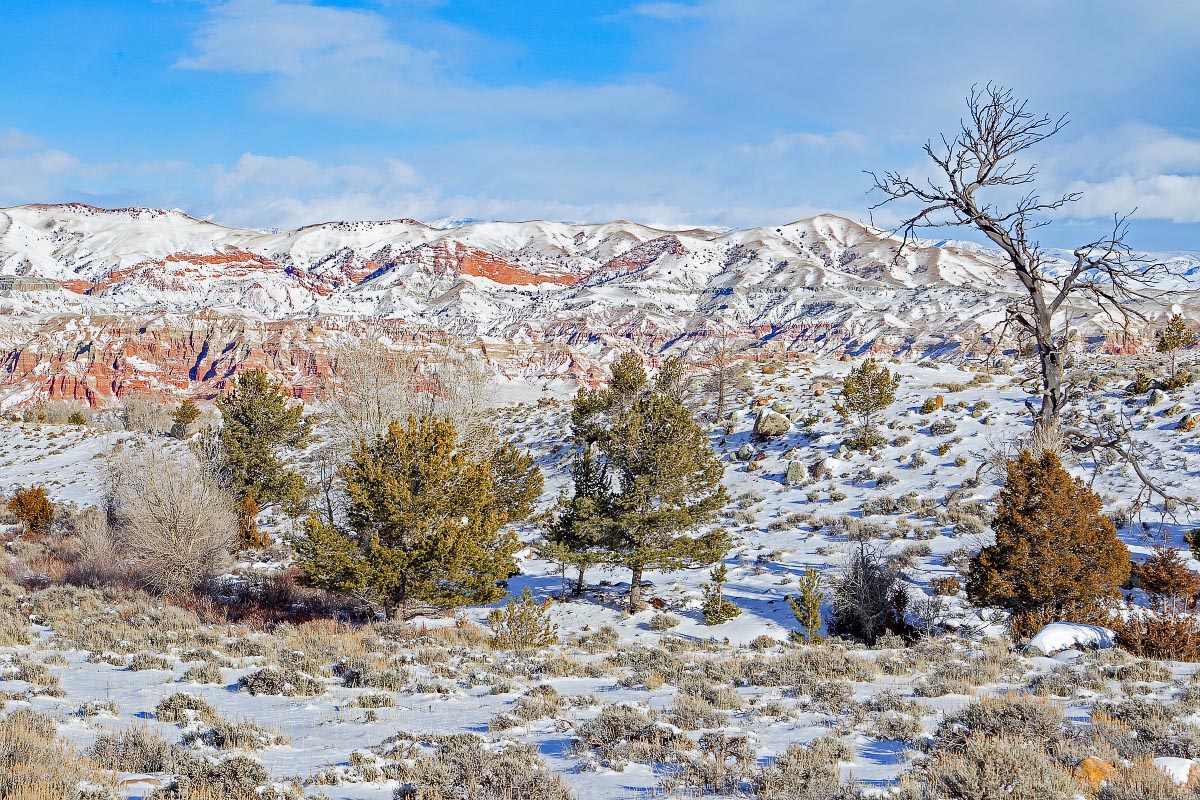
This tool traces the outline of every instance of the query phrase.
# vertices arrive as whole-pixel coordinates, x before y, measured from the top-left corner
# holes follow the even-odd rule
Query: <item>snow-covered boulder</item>
[[[1034,648],[1048,655],[1064,650],[1075,648],[1106,648],[1114,646],[1116,641],[1116,632],[1105,627],[1076,623],[1056,622],[1044,626],[1028,643],[1028,648]]]

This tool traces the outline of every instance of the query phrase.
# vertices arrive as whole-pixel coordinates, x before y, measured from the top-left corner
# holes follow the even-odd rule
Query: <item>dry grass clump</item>
[[[852,800],[858,795],[853,786],[841,783],[838,762],[853,760],[854,752],[845,742],[833,737],[826,737],[815,741],[806,747],[794,744],[788,746],[786,753],[773,760],[756,772],[750,781],[754,797],[763,800],[782,798],[789,800]]]
[[[210,723],[216,722],[219,716],[215,709],[204,699],[188,693],[176,693],[162,699],[155,707],[155,717],[163,722],[185,724],[195,721]]]
[[[302,653],[308,660],[319,663],[324,670],[331,665],[366,658],[375,653],[390,649],[383,637],[376,631],[374,625],[355,626],[328,619],[320,619],[297,624],[283,623],[277,626],[270,641],[278,653],[277,659],[282,662],[288,654]]]
[[[412,677],[407,669],[387,666],[387,661],[374,658],[361,658],[342,663],[334,667],[334,674],[342,680],[344,686],[352,688],[372,688],[391,692],[404,691],[412,684]]]
[[[496,715],[489,724],[489,730],[502,731],[534,720],[557,717],[568,703],[551,685],[543,684],[532,688],[528,693],[517,698],[510,711]]]
[[[619,705],[604,707],[597,717],[576,727],[573,738],[576,751],[594,755],[606,766],[621,772],[630,762],[651,763],[673,763],[681,751],[693,749],[693,742],[659,719],[653,711],[644,711],[631,706]]]
[[[1114,679],[1122,681],[1145,682],[1170,682],[1173,676],[1169,667],[1160,661],[1148,660],[1139,660],[1132,663],[1121,665],[1114,665],[1109,667],[1109,675]]]
[[[1027,688],[1033,694],[1044,697],[1049,696],[1068,698],[1073,696],[1079,689],[1097,692],[1103,692],[1108,690],[1108,677],[1101,669],[1093,665],[1086,665],[1079,667],[1063,665],[1055,668],[1049,672],[1036,675],[1030,681]]]
[[[180,678],[180,682],[188,682],[200,684],[222,684],[224,681],[220,666],[212,662],[206,662],[195,666],[189,667]]]
[[[18,800],[115,800],[117,795],[112,777],[78,755],[70,746],[58,739],[56,725],[50,717],[22,708],[0,719],[0,797]],[[90,787],[82,790],[81,785]]]
[[[593,654],[611,651],[616,647],[620,640],[620,633],[612,625],[604,625],[595,631],[582,633],[573,643],[587,653]]]
[[[175,769],[175,777],[170,785],[151,794],[146,800],[298,800],[302,795],[298,789],[280,791],[270,787],[270,778],[262,763],[241,754],[217,761],[195,758],[183,758]]]
[[[230,722],[226,720],[218,720],[215,724],[205,730],[186,734],[183,739],[183,744],[191,745],[197,742],[221,750],[258,750],[271,746],[289,743],[290,740],[276,732],[264,728],[250,721]]]
[[[553,677],[602,677],[607,671],[606,665],[596,662],[586,664],[571,656],[559,653],[555,653],[548,656],[541,657],[531,665],[530,677],[542,676]]]
[[[132,726],[117,732],[102,733],[86,751],[87,756],[94,762],[107,769],[134,773],[171,772],[181,756],[170,743],[144,725]]]
[[[878,672],[877,666],[870,660],[849,654],[843,648],[831,645],[804,647],[786,652],[776,657],[758,659],[742,662],[742,681],[748,685],[774,687],[806,687],[831,680],[870,681]]]
[[[9,582],[4,577],[0,575],[0,647],[16,647],[30,644],[32,640],[28,618],[18,609],[17,600],[22,592],[16,585]]]
[[[755,761],[755,754],[747,736],[743,734],[730,734],[718,731],[712,731],[701,735],[698,744],[698,752],[695,756],[689,757],[677,771],[662,781],[663,788],[667,790],[686,787],[705,793],[731,794],[737,792]]]
[[[1180,704],[1144,699],[1133,699],[1116,702],[1102,702],[1093,707],[1091,725],[1080,734],[1097,752],[1110,753],[1121,759],[1132,760],[1141,757],[1169,756],[1191,758],[1200,757],[1200,730],[1185,720],[1189,710]]]
[[[698,695],[680,693],[677,697],[672,708],[668,713],[668,718],[672,724],[684,730],[691,731],[718,727],[724,724],[726,716],[711,703]]]
[[[168,652],[175,647],[184,648],[196,646],[200,639],[201,622],[195,614],[175,605],[154,600],[144,593],[113,587],[97,590],[68,586],[52,586],[29,594],[21,599],[21,608],[33,621],[50,626],[54,631],[57,645],[64,649],[78,649],[98,653],[109,652],[131,654],[139,651]]]
[[[968,743],[983,738],[1005,737],[1017,740],[1036,742],[1053,748],[1061,736],[1065,718],[1061,708],[1045,700],[1014,695],[1002,697],[986,697],[945,718],[939,726],[934,736],[935,745],[940,749],[953,751],[964,749]]]
[[[57,688],[60,683],[59,677],[51,671],[45,663],[32,661],[28,657],[20,656],[11,663],[14,670],[9,677],[16,680],[25,682],[39,688]]]
[[[294,670],[272,667],[265,667],[243,677],[238,684],[240,688],[254,695],[310,696],[323,694],[324,688],[322,684],[310,676]]]
[[[573,800],[574,796],[559,776],[549,768],[532,745],[505,741],[488,746],[477,736],[469,734],[419,738],[409,734],[401,734],[389,740],[391,755],[401,754],[406,759],[385,772],[403,784],[394,793],[395,800]],[[418,745],[433,744],[432,753]]]
[[[906,800],[997,800],[1004,797],[1013,800],[1071,800],[1086,796],[1084,789],[1037,741],[1020,738],[980,736],[966,737],[957,748],[936,750],[931,756],[919,762],[901,779],[902,797]]]
[[[135,654],[130,660],[127,668],[132,671],[147,671],[151,670],[166,671],[172,671],[172,666],[168,660],[158,655],[144,652],[140,652]]]
[[[1139,758],[1124,766],[1117,768],[1100,787],[1096,795],[1096,800],[1183,800],[1196,797],[1197,781],[1194,767],[1187,786],[1177,785],[1171,776],[1154,766],[1152,760],[1145,758]]]

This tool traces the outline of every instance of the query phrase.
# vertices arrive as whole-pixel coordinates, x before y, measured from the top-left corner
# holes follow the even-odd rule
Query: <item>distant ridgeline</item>
[[[35,276],[22,276],[0,275],[0,294],[9,294],[13,292],[58,291],[62,288],[58,282],[48,279]]]

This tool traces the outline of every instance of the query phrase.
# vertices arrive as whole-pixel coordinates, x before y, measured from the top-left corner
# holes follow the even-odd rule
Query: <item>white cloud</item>
[[[8,154],[34,150],[42,145],[41,139],[33,135],[15,128],[10,128],[5,130],[0,130],[0,154]]]
[[[351,164],[323,165],[314,161],[293,156],[279,158],[246,153],[241,156],[232,168],[216,167],[212,190],[219,197],[251,187],[261,190],[267,188],[280,192],[342,190],[352,188],[368,191],[411,187],[420,184],[420,179],[413,167],[394,159],[386,159],[378,168]]]
[[[827,153],[839,152],[864,153],[870,150],[870,142],[864,135],[853,131],[841,130],[827,133],[799,132],[777,135],[764,144],[746,144],[739,147],[739,152],[749,156],[779,157],[797,150],[806,150]]]
[[[191,53],[176,60],[178,69],[259,74],[268,76],[264,99],[285,107],[343,118],[348,115],[415,125],[469,121],[480,122],[542,120],[583,126],[660,119],[678,110],[682,102],[676,94],[642,79],[583,86],[563,81],[491,86],[469,78],[448,52],[413,45],[398,33],[380,13],[281,0],[231,0],[211,8],[209,17],[194,34]],[[458,30],[447,30],[448,40],[467,36]]]
[[[1127,213],[1136,211],[1135,218],[1165,219],[1177,223],[1200,223],[1200,175],[1161,174],[1139,177],[1125,174],[1094,183],[1079,181],[1071,184],[1068,190],[1081,192],[1083,196],[1081,200],[1066,207],[1066,213],[1072,217],[1086,219],[1110,217],[1115,213]]]
[[[433,54],[416,50],[390,37],[385,19],[372,12],[273,0],[231,0],[210,9],[211,16],[198,30],[193,41],[195,53],[178,59],[176,67],[197,70],[298,75],[311,70],[389,62],[409,69],[433,61]]]
[[[37,201],[60,197],[64,181],[80,178],[82,165],[78,159],[62,150],[46,145],[39,137],[14,128],[0,132],[0,174],[5,178],[0,184],[0,205]]]

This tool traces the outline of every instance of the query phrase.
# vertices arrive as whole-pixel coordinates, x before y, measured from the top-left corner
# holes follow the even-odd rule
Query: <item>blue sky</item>
[[[670,2],[379,0],[371,1],[200,0],[6,0],[0,15],[6,37],[0,56],[0,205],[45,201],[176,207],[225,224],[275,228],[347,218],[632,219],[654,224],[773,225],[827,210],[866,220],[871,199],[864,170],[893,168],[925,174],[919,146],[930,136],[954,128],[971,83],[993,80],[1010,85],[1039,111],[1071,114],[1069,128],[1036,154],[1046,193],[1078,189],[1086,194],[1044,238],[1065,247],[1096,234],[1113,212],[1136,210],[1132,243],[1143,250],[1200,247],[1200,1],[1015,0],[1002,4],[944,0],[904,2],[745,0]]]

